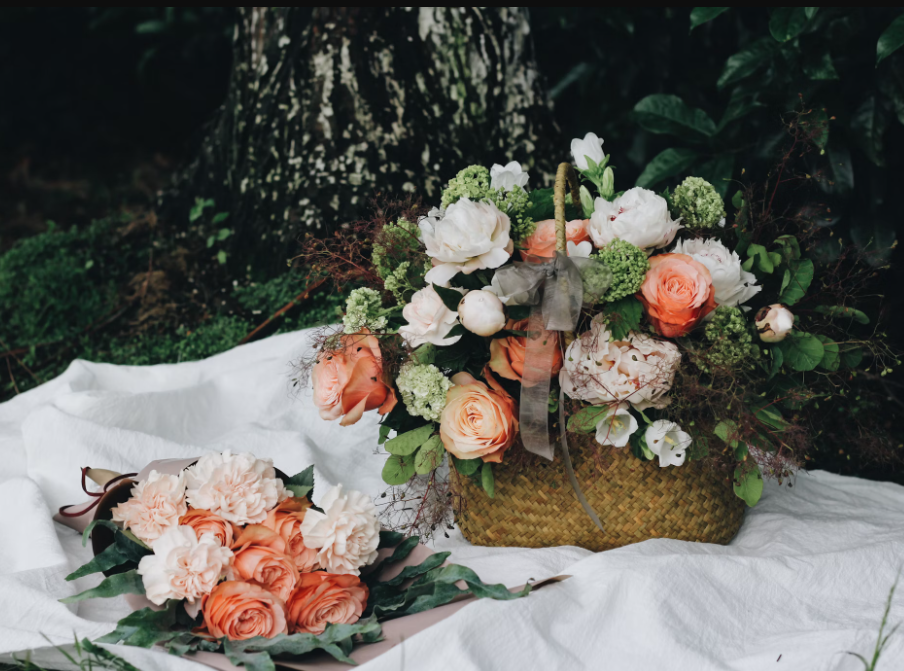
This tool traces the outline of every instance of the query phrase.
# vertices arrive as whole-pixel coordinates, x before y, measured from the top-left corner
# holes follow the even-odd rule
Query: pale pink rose
[[[112,520],[121,523],[141,540],[150,546],[168,529],[179,525],[179,518],[186,513],[188,509],[185,498],[185,480],[183,475],[167,475],[152,470],[147,479],[137,483],[132,490],[130,499],[112,509]]]

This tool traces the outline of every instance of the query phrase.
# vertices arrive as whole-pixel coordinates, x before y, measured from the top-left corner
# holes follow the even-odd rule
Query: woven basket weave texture
[[[546,547],[573,545],[596,551],[602,551],[654,538],[665,538],[727,545],[741,526],[745,505],[734,493],[730,481],[712,472],[700,461],[689,462],[680,467],[660,468],[657,462],[637,459],[626,449],[602,449],[603,469],[601,473],[588,446],[576,445],[569,440],[576,475],[586,497],[601,519],[606,534],[600,532],[580,505],[568,481],[560,455],[551,463],[535,457],[519,464],[509,459],[495,466],[495,499],[489,499],[478,481],[453,473],[452,482],[462,501],[455,518],[465,537],[475,545],[495,547]],[[523,449],[517,444],[511,448],[510,452]]]

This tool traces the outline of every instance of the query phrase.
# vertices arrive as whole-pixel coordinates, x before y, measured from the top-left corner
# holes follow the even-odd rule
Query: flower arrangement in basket
[[[572,141],[574,165],[560,164],[553,189],[531,189],[520,164],[466,167],[447,183],[438,209],[309,245],[307,261],[353,265],[372,286],[351,291],[341,333],[324,334],[311,370],[315,402],[323,418],[351,425],[370,409],[382,414],[379,441],[389,454],[382,476],[392,486],[430,474],[450,457],[455,488],[468,498],[457,514],[466,537],[483,544],[581,544],[599,549],[656,536],[727,542],[738,529],[744,502],[755,506],[763,489],[763,474],[784,478],[803,461],[807,446],[819,432],[819,402],[842,401],[846,382],[863,365],[884,368],[888,351],[851,294],[851,287],[862,286],[876,271],[851,249],[816,254],[820,230],[802,218],[760,218],[742,190],[733,198],[734,221],[727,225],[725,201],[712,184],[691,175],[670,193],[636,187],[616,193],[613,170],[597,135]],[[564,518],[580,512],[579,503],[603,533],[569,535]],[[552,531],[541,540],[512,537],[509,526],[537,527],[542,507]],[[560,462],[573,488],[558,487]]]

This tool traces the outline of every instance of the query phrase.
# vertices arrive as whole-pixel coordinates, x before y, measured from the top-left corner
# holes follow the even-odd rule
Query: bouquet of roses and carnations
[[[67,581],[102,571],[107,577],[96,587],[62,600],[65,604],[89,598],[128,595],[133,608],[143,606],[120,621],[114,631],[98,640],[147,647],[161,645],[174,654],[222,650],[231,662],[255,669],[273,669],[275,659],[285,662],[320,649],[347,663],[354,644],[380,641],[382,621],[421,612],[469,594],[506,600],[527,594],[529,587],[513,593],[501,585],[486,585],[468,568],[446,564],[447,553],[433,553],[418,544],[418,538],[382,530],[371,498],[336,485],[324,494],[318,507],[312,503],[313,467],[287,479],[274,469],[272,461],[226,451],[190,460],[153,462],[136,480],[108,473],[106,492],[91,494],[101,505],[60,511],[71,519],[93,509],[94,519],[85,530],[85,540],[93,533],[95,558],[67,577]]]

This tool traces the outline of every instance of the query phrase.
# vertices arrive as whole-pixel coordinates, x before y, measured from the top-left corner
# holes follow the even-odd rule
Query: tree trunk
[[[534,60],[526,8],[453,8],[249,7],[239,9],[234,41],[234,64],[229,93],[217,119],[211,125],[196,160],[184,170],[164,202],[164,211],[183,218],[195,197],[215,199],[217,211],[230,211],[228,225],[236,234],[228,240],[237,268],[283,265],[298,236],[309,230],[329,230],[360,217],[377,191],[389,194],[417,193],[428,203],[438,203],[441,186],[466,165],[518,160],[535,170],[534,184],[550,173],[557,155],[557,133]]]

